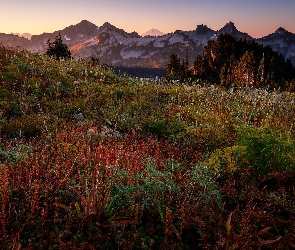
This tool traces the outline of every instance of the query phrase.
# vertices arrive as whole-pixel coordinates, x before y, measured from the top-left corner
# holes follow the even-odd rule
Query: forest
[[[168,79],[180,79],[186,82],[188,78],[199,79],[214,84],[226,87],[241,87],[275,89],[288,90],[294,91],[295,69],[290,60],[285,60],[282,54],[279,54],[267,46],[265,47],[252,40],[242,39],[239,40],[227,33],[219,35],[216,41],[213,40],[208,42],[204,49],[204,52],[196,57],[193,65],[189,68],[188,61],[188,55],[181,60],[176,54],[172,54],[167,65],[167,75]]]

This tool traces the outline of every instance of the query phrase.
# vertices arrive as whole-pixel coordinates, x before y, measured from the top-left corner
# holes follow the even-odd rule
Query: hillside
[[[294,185],[295,181],[295,138],[294,125],[295,97],[292,93],[243,88],[227,89],[197,81],[190,84],[161,84],[119,75],[102,65],[94,65],[84,60],[74,61],[68,60],[56,61],[43,55],[7,49],[0,47],[0,205],[0,249],[217,249],[294,249],[295,235],[294,227],[295,207]],[[123,37],[129,36],[119,31]]]

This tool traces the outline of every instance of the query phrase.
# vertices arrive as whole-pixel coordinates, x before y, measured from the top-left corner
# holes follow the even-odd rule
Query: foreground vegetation
[[[292,93],[241,88],[227,89],[193,82],[189,85],[162,85],[119,76],[105,67],[82,61],[57,61],[48,57],[20,51],[10,51],[0,48],[0,123],[1,129],[0,164],[0,241],[1,249],[290,249],[294,248],[295,236],[294,220],[295,210],[294,186],[295,180],[295,134],[294,125],[295,97]]]

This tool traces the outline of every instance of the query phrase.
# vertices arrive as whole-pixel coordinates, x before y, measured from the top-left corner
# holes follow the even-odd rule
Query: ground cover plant
[[[294,198],[295,168],[295,134],[294,125],[295,97],[292,93],[262,89],[233,88],[228,89],[199,82],[187,84],[160,84],[118,75],[105,66],[84,61],[61,60],[17,50],[13,51],[0,47],[0,56],[0,241],[1,249],[291,249],[295,247],[295,202]]]

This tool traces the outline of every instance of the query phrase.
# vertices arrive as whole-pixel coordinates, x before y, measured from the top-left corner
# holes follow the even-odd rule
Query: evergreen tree
[[[51,39],[48,39],[47,44],[47,48],[46,55],[47,55],[56,59],[56,60],[65,59],[70,59],[71,57],[71,53],[67,45],[63,43],[60,32],[55,38],[55,41],[51,43],[50,40]]]
[[[169,61],[166,66],[167,76],[168,78],[172,80],[177,79],[181,76],[181,67],[180,58],[176,55],[178,54],[172,53],[169,58]]]
[[[188,50],[186,50],[186,54],[185,58],[182,59],[181,70],[181,78],[184,78],[188,76]]]
[[[254,53],[253,51],[246,51],[245,53],[240,60],[236,69],[237,69],[235,76],[236,82],[240,84],[239,85],[245,85],[248,87],[256,87],[256,76],[255,72],[256,68],[257,68],[255,64]]]

